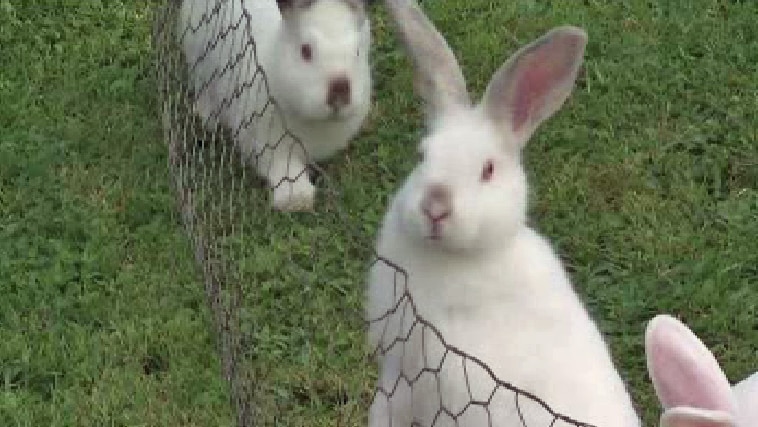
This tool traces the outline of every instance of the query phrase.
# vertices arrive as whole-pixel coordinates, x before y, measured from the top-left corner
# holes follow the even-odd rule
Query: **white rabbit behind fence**
[[[598,329],[574,291],[564,268],[548,242],[526,224],[527,183],[520,152],[540,123],[559,109],[571,91],[585,51],[586,33],[572,26],[555,29],[513,55],[494,75],[479,105],[472,106],[461,70],[447,43],[412,0],[385,0],[414,66],[416,90],[426,104],[428,132],[419,145],[421,160],[394,197],[382,224],[377,243],[378,260],[369,273],[367,312],[370,345],[376,349],[380,372],[378,390],[368,416],[370,427],[441,426],[477,427],[482,426],[545,427],[571,424],[568,419],[557,417],[534,400],[497,385],[483,365],[488,366],[497,378],[540,398],[554,411],[576,421],[602,427],[638,427],[640,421]],[[457,350],[481,361],[482,365]]]
[[[315,190],[308,177],[306,164],[327,158],[344,148],[357,133],[369,111],[371,92],[371,82],[369,61],[370,23],[362,0],[183,0],[178,24],[178,32],[190,72],[196,112],[209,129],[222,124],[230,129],[244,159],[250,162],[273,189],[272,200],[274,208],[288,211],[313,209]]]
[[[668,315],[658,315],[649,322],[646,332],[645,345],[649,374],[664,410],[659,424],[663,427],[758,427],[758,372],[732,387],[712,353],[688,327],[678,320]]]

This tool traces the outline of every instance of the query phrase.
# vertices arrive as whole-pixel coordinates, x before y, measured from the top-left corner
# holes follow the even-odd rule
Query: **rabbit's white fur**
[[[428,107],[429,132],[419,143],[423,158],[392,200],[378,236],[377,253],[380,258],[372,267],[369,276],[367,311],[370,346],[377,348],[380,370],[379,389],[369,415],[371,427],[402,426],[522,426],[511,392],[503,389],[492,395],[495,385],[490,375],[473,360],[464,361],[458,354],[444,352],[441,340],[484,363],[498,379],[538,396],[555,411],[576,420],[602,427],[632,427],[640,425],[628,392],[613,364],[603,337],[575,293],[559,259],[547,241],[526,225],[527,183],[519,152],[539,123],[558,109],[570,92],[582,58],[586,36],[582,30],[571,27],[558,28],[516,54],[495,74],[480,104],[471,108],[459,68],[448,46],[412,0],[386,0],[387,5],[416,67],[416,88]],[[450,212],[438,228],[422,211],[422,206],[433,186],[443,185],[449,193]],[[527,426],[550,425],[553,417],[542,407],[522,396],[519,401]],[[550,82],[541,102],[531,104],[530,82],[541,85],[540,79],[555,69],[562,73]],[[435,327],[442,338],[418,323],[403,293],[409,293],[419,317]],[[483,184],[480,175],[488,159],[495,165],[492,180]],[[467,406],[471,401],[490,402]]]
[[[358,131],[369,110],[371,86],[369,59],[370,23],[363,6],[358,0],[289,0],[281,11],[274,0],[183,0],[178,29],[191,74],[195,96],[195,110],[209,127],[221,124],[232,130],[244,158],[254,163],[258,172],[273,188],[273,206],[282,210],[306,210],[312,208],[315,192],[305,169],[307,162],[322,160],[345,148]],[[338,110],[326,103],[330,82],[341,77],[346,77],[350,85],[350,102]],[[310,46],[312,58],[306,62],[301,49],[306,43]],[[270,95],[276,102],[282,114],[268,103]],[[292,134],[284,135],[284,125]],[[293,136],[303,143],[297,145]],[[262,73],[254,66],[260,64]]]
[[[732,387],[714,356],[696,335],[684,324],[670,315],[658,315],[648,323],[645,342],[648,370],[657,394],[664,409],[661,419],[661,427],[758,427],[758,372]]]
[[[758,425],[758,371],[740,382],[733,387],[733,391],[736,397],[738,406],[740,409],[740,415],[738,418],[740,426],[754,426]]]

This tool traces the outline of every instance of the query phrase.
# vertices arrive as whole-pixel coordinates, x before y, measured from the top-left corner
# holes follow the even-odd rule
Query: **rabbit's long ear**
[[[702,342],[682,323],[668,315],[659,315],[649,322],[646,332],[645,342],[648,371],[659,399],[664,409],[687,407],[710,411],[717,411],[732,415],[736,414],[736,406],[730,385],[714,356]]]
[[[425,103],[427,118],[433,120],[440,117],[450,110],[462,106],[470,107],[471,103],[466,87],[465,79],[453,52],[445,40],[419,7],[415,0],[385,0],[402,42],[414,65],[414,84],[417,94]]]
[[[660,422],[660,427],[736,427],[735,420],[731,414],[721,411],[713,411],[693,408],[679,407],[666,410],[661,417]]]
[[[586,31],[576,27],[565,26],[553,29],[535,41],[516,52],[495,73],[487,88],[481,105],[490,118],[497,126],[514,134],[519,148],[525,144],[541,122],[553,115],[563,104],[572,91],[577,75],[582,63],[587,39]]]

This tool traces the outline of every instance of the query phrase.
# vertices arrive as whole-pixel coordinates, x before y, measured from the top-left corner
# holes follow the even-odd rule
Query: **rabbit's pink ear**
[[[730,385],[714,356],[696,336],[682,323],[668,315],[659,315],[648,323],[645,341],[648,370],[656,392],[664,409],[687,407],[711,411],[718,411],[734,415],[736,406]],[[697,426],[701,424],[680,424]]]
[[[721,411],[714,411],[692,408],[673,408],[664,412],[660,420],[660,427],[736,427],[735,419],[731,414]]]
[[[511,56],[497,71],[487,87],[482,104],[489,117],[497,126],[513,133],[519,148],[525,144],[541,122],[553,115],[563,104],[572,91],[577,74],[583,61],[587,35],[585,31],[576,27],[565,26],[555,28]]]

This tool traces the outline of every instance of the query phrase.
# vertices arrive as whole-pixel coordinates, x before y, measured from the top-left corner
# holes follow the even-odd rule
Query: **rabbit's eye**
[[[312,59],[312,48],[310,44],[302,44],[300,50],[301,56],[305,61],[310,62]]]
[[[417,158],[418,162],[423,162],[424,160],[424,153],[422,151],[418,151],[417,154]]]
[[[482,170],[481,179],[484,183],[490,181],[493,175],[494,171],[494,164],[492,160],[487,160],[484,165]]]

